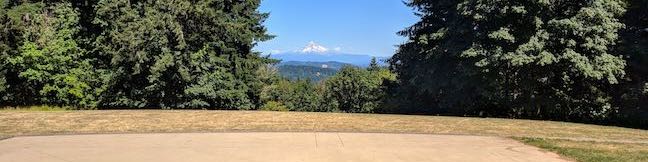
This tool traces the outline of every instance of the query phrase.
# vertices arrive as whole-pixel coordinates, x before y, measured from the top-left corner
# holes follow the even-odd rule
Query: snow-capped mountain
[[[302,53],[325,53],[329,51],[328,49],[322,46],[315,43],[316,42],[310,41],[308,45],[301,50]]]
[[[299,51],[274,54],[269,55],[271,58],[278,59],[284,62],[294,61],[303,62],[327,62],[332,61],[351,64],[354,65],[364,67],[369,65],[370,61],[373,57],[369,55],[355,54],[342,53],[338,48],[331,50],[314,42],[309,42],[308,45]],[[384,60],[387,58],[381,57],[377,57],[378,60]]]
[[[339,70],[344,67],[347,66],[356,66],[351,64],[338,62],[333,61],[321,62],[314,62],[294,61],[282,61],[282,62],[277,65],[280,66],[290,66],[288,65],[295,66],[305,66],[321,68],[328,69]]]

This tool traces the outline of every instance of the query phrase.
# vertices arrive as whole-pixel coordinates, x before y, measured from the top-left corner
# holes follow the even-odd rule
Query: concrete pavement
[[[353,162],[412,162],[435,161],[496,161],[500,162],[527,161],[565,161],[555,154],[542,151],[534,147],[524,145],[514,140],[496,137],[408,134],[331,133],[188,133],[186,134],[127,134],[18,137],[0,141],[0,161],[5,162],[140,162],[212,162],[216,161],[229,162],[336,162],[340,161]]]

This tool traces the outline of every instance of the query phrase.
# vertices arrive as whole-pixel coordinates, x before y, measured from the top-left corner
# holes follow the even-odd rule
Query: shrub
[[[316,84],[314,84],[309,80],[296,80],[298,81],[281,80],[275,84],[267,87],[264,89],[261,95],[263,101],[268,102],[280,102],[284,105],[291,111],[327,111],[322,109],[320,103],[321,99],[320,90],[318,89]]]
[[[381,106],[385,93],[383,86],[383,82],[386,80],[394,80],[395,76],[386,69],[378,69],[368,70],[352,67],[345,67],[339,73],[324,82],[324,98],[323,107],[329,111],[336,111],[358,113],[370,113],[377,112]]]
[[[269,101],[262,106],[260,110],[267,111],[289,111],[289,109],[284,105],[280,102],[274,101]]]

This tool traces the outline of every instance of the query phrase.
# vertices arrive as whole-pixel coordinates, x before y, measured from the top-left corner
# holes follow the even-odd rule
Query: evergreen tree
[[[262,87],[255,73],[260,66],[267,62],[258,53],[250,51],[256,42],[266,40],[270,38],[261,24],[268,15],[257,11],[259,0],[232,1],[228,0],[203,0],[195,1],[183,0],[179,1],[163,0],[130,1],[126,0],[100,0],[96,6],[96,16],[94,23],[100,26],[103,31],[95,40],[97,54],[109,60],[111,71],[115,77],[110,86],[109,99],[103,103],[113,107],[125,107],[200,108],[250,109],[258,107],[254,101],[258,99],[258,92]]]
[[[367,69],[367,70],[372,71],[376,71],[381,69],[381,68],[377,61],[376,57],[372,57],[372,60],[371,58],[370,63]]]
[[[625,62],[619,53],[611,51],[618,37],[618,32],[623,26],[619,19],[625,12],[624,3],[620,0],[521,1],[481,0],[475,1],[433,0],[414,0],[407,3],[418,10],[422,20],[400,34],[409,37],[409,42],[401,45],[397,54],[390,60],[392,67],[400,77],[403,93],[415,94],[414,100],[407,103],[420,103],[424,105],[410,105],[436,108],[439,113],[447,112],[477,114],[504,115],[510,117],[532,117],[569,120],[599,120],[613,111],[608,91],[611,85],[617,84],[624,75]]]
[[[621,33],[621,42],[618,47],[618,51],[624,54],[627,65],[627,76],[620,86],[615,87],[615,91],[614,95],[616,99],[616,103],[620,106],[621,110],[615,117],[614,121],[618,124],[622,124],[627,121],[626,125],[641,126],[645,127],[648,126],[648,11],[648,1],[642,0],[630,0],[628,6],[628,11],[623,19],[626,26]]]
[[[172,1],[168,0],[156,1],[103,0],[87,1],[76,0],[18,1],[0,0],[0,7],[0,96],[0,105],[18,105],[51,104],[90,107],[128,107],[254,109],[261,105],[259,94],[268,83],[259,76],[259,68],[274,61],[260,56],[251,50],[257,42],[270,39],[261,23],[269,15],[258,12],[259,0],[232,1],[226,0]]]
[[[6,61],[8,57],[9,47],[8,33],[6,33],[6,26],[7,18],[6,11],[7,13],[6,6],[6,0],[0,0],[0,106],[4,106],[6,102],[6,100],[8,100],[6,91],[8,87],[6,74],[7,74],[8,69],[6,67]]]

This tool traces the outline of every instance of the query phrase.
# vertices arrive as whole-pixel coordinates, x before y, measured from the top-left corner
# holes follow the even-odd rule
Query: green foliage
[[[5,30],[0,30],[0,103],[3,103],[5,99],[7,86],[7,82],[6,73],[7,69],[5,67],[6,62],[2,60],[6,60],[8,56],[9,45],[6,36],[9,35],[3,31]],[[6,8],[6,1],[4,0],[0,0],[0,22],[6,22],[7,18],[5,6]],[[5,29],[6,24],[4,23],[0,23],[0,29]]]
[[[373,58],[370,61],[370,63],[368,69],[370,71],[375,71],[380,69],[381,68],[378,63],[376,58],[375,57],[371,57]]]
[[[648,160],[648,151],[644,149],[646,146],[645,144],[629,143],[598,142],[580,141],[559,140],[553,139],[529,138],[514,138],[517,140],[529,145],[539,147],[559,154],[563,156],[571,158],[577,161],[588,162],[599,162],[603,161],[610,162],[626,162],[635,161],[639,162]]]
[[[614,111],[611,102],[611,97],[607,89],[624,77],[626,63],[621,55],[611,50],[617,41],[619,32],[624,26],[619,19],[625,13],[624,2],[619,0],[567,1],[507,1],[493,0],[465,1],[438,1],[414,0],[407,4],[419,10],[422,21],[400,33],[410,38],[408,43],[401,45],[400,50],[390,61],[402,84],[401,93],[415,94],[414,100],[408,103],[424,100],[422,105],[407,105],[436,108],[438,113],[489,114],[493,116],[527,117],[572,120],[600,120]]]
[[[613,122],[642,127],[648,126],[648,49],[648,21],[648,1],[640,0],[630,0],[628,10],[626,14],[623,18],[623,22],[627,27],[620,32],[621,40],[618,46],[618,51],[624,54],[627,65],[627,74],[620,86],[615,87],[615,101],[620,107],[619,113],[614,116]]]
[[[266,87],[262,93],[262,100],[268,103],[275,102],[285,106],[288,110],[293,111],[328,111],[321,106],[321,99],[322,101],[321,91],[318,85],[314,84],[309,80],[298,80],[296,81],[282,80],[274,84]]]
[[[78,31],[78,13],[73,9],[69,3],[60,3],[54,6],[41,8],[40,10],[32,9],[35,7],[42,7],[42,4],[30,4],[23,6],[19,6],[10,12],[12,19],[18,19],[15,12],[27,10],[24,8],[30,8],[29,12],[41,12],[37,13],[24,14],[21,21],[16,20],[21,27],[22,37],[23,43],[18,48],[15,54],[9,56],[6,60],[5,64],[15,72],[23,87],[31,86],[28,88],[23,88],[23,93],[35,95],[30,97],[37,100],[33,104],[41,103],[42,104],[65,105],[84,107],[94,107],[97,103],[95,92],[101,90],[91,86],[94,79],[92,66],[89,61],[84,57],[85,51],[79,48],[73,37]]]
[[[255,109],[263,105],[259,95],[263,87],[272,82],[260,75],[260,68],[275,61],[260,56],[251,50],[257,42],[270,39],[262,25],[268,14],[258,12],[259,0],[232,1],[228,0],[173,1],[169,0],[157,1],[102,0],[94,1],[9,1],[1,0],[0,5],[0,83],[1,105],[27,105],[44,104],[65,105],[81,107],[131,107],[238,109]]]
[[[0,108],[0,111],[28,111],[47,112],[59,112],[72,110],[75,108],[68,107],[64,107],[46,106],[30,106],[26,107],[8,107]]]
[[[325,89],[324,92],[325,95],[323,105],[325,107],[330,111],[335,111],[359,113],[371,113],[380,111],[383,98],[386,95],[382,85],[384,80],[391,80],[395,79],[395,76],[385,69],[373,71],[351,67],[345,67],[337,74],[324,82]]]
[[[260,110],[267,111],[289,111],[289,109],[280,102],[272,101],[270,101],[266,103],[260,108]]]
[[[31,94],[20,94],[27,92],[22,90],[27,88],[20,88],[23,81],[18,79],[17,76],[18,71],[13,69],[9,64],[8,59],[13,56],[19,54],[18,47],[21,45],[18,43],[22,42],[24,29],[27,25],[23,22],[30,17],[26,15],[33,15],[38,14],[43,7],[43,3],[28,3],[16,6],[12,5],[10,1],[4,1],[0,1],[0,57],[0,80],[2,87],[0,91],[1,96],[0,101],[0,105],[6,105],[10,103],[15,103],[20,96],[31,96]],[[31,100],[26,103],[29,103]]]
[[[382,112],[382,103],[385,98],[385,88],[382,82],[394,82],[396,78],[395,74],[391,73],[388,69],[378,67],[372,70],[367,70],[349,66],[343,68],[335,75],[319,83],[313,83],[309,80],[298,80],[294,81],[288,80],[281,80],[269,86],[265,87],[261,94],[262,102],[269,103],[262,109],[274,109],[274,107],[285,107],[291,111],[339,112],[362,113],[367,113]]]
[[[261,23],[268,15],[256,11],[260,2],[256,0],[234,1],[223,0],[175,1],[168,0],[154,1],[102,0],[96,4],[96,17],[93,22],[104,30],[95,40],[97,54],[108,59],[109,66],[116,76],[111,82],[109,95],[104,104],[113,107],[209,108],[238,109],[253,109],[260,106],[252,100],[258,99],[258,91],[263,87],[254,72],[266,61],[251,50],[255,42],[270,39]]]
[[[644,0],[566,0],[560,1],[538,0],[411,0],[406,3],[415,9],[422,20],[398,34],[409,37],[389,62],[390,70],[380,66],[375,57],[367,69],[346,67],[336,74],[336,70],[290,66],[274,68],[278,61],[263,57],[252,50],[256,43],[271,39],[262,23],[269,15],[258,11],[260,0],[162,0],[30,1],[0,0],[0,106],[52,105],[85,108],[172,108],[313,111],[425,113],[567,120],[572,121],[603,121],[646,126],[648,111],[648,14],[648,2]],[[278,75],[282,71],[290,71],[292,81],[284,80]],[[328,75],[332,78],[319,82]]]

